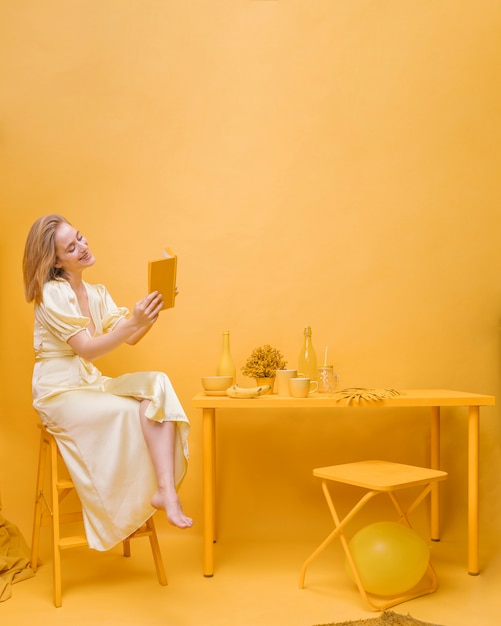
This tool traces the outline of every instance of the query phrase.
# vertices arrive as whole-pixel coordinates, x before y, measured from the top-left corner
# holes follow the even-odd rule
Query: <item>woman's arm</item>
[[[129,345],[135,345],[151,330],[152,326],[151,324],[150,326],[143,328],[140,329],[128,338],[125,342]]]
[[[71,348],[80,356],[88,361],[92,361],[112,351],[123,343],[134,345],[148,332],[156,321],[163,304],[161,295],[154,291],[137,303],[131,316],[120,320],[111,331],[103,335],[91,337],[85,329],[72,336],[68,341]]]

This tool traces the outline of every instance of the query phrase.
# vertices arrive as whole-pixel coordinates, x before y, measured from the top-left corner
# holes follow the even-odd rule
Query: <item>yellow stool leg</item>
[[[46,469],[47,455],[47,442],[44,437],[43,431],[40,438],[39,455],[36,489],[34,516],[33,524],[30,563],[33,572],[36,572],[38,567],[38,554],[43,511],[44,501],[44,485]]]
[[[164,586],[168,585],[166,575],[160,550],[160,548],[153,519],[153,517],[150,517],[146,524],[150,532],[149,537],[152,552],[156,570],[158,579],[160,584]]]
[[[59,502],[58,479],[58,454],[56,440],[51,436],[49,436],[50,465],[51,483],[52,528],[53,552],[53,585],[54,603],[56,607],[62,606],[62,588],[61,565],[60,538],[60,517]]]
[[[168,583],[163,562],[153,517],[150,517],[142,527],[138,529],[123,541],[123,553],[125,557],[130,557],[131,553],[130,546],[130,541],[134,538],[148,536],[153,557],[158,580],[162,586],[166,586]]]

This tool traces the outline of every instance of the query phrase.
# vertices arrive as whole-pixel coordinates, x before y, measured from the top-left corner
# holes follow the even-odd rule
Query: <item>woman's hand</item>
[[[156,291],[149,294],[136,303],[133,310],[132,317],[139,328],[149,327],[156,322],[163,305],[163,296]]]

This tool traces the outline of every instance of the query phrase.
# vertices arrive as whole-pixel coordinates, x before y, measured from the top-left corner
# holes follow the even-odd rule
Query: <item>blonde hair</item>
[[[60,223],[70,223],[62,216],[55,213],[38,218],[30,229],[25,246],[23,260],[23,270],[24,288],[26,300],[39,305],[42,301],[44,284],[49,281],[64,277],[64,270],[55,267],[56,260],[55,231]]]

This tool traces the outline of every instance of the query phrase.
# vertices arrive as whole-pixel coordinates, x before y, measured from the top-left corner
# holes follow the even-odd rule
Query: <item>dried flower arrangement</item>
[[[287,363],[279,350],[267,344],[254,349],[241,370],[244,375],[254,379],[259,378],[274,378],[276,369],[285,369]]]

